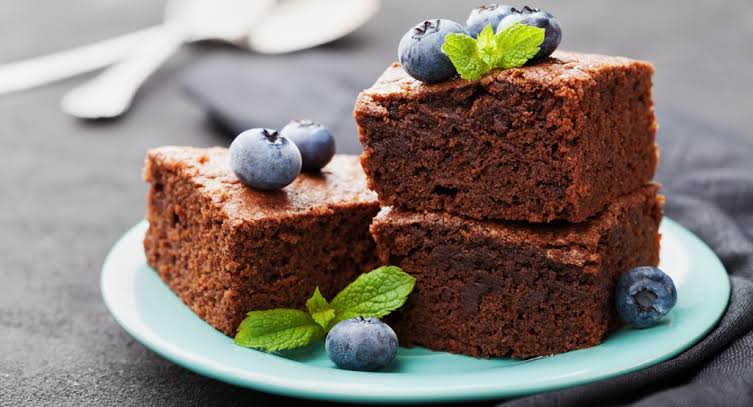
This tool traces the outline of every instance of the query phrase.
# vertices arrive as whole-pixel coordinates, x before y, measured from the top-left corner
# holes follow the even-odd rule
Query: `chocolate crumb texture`
[[[517,220],[532,222],[568,221],[581,223],[604,209],[609,203],[649,182],[655,174],[658,153],[655,142],[656,124],[651,92],[653,68],[649,63],[625,58],[557,51],[551,57],[533,65],[489,73],[477,81],[456,80],[429,85],[413,80],[397,63],[390,66],[372,87],[359,93],[354,112],[363,149],[362,165],[382,205],[417,211],[443,211],[477,219]]]
[[[145,179],[150,185],[147,214],[149,226],[144,243],[147,260],[176,295],[200,317],[225,334],[233,336],[247,311],[281,307],[290,308],[302,307],[317,286],[326,297],[334,295],[357,276],[378,266],[373,241],[369,233],[369,224],[379,210],[375,194],[367,189],[365,177],[356,156],[337,155],[319,174],[302,174],[290,185],[280,191],[264,192],[244,186],[229,168],[227,150],[221,148],[201,149],[185,147],[163,147],[147,152]]]
[[[649,184],[616,199],[601,212],[587,221],[575,224],[562,222],[544,224],[498,221],[480,221],[446,213],[408,211],[384,207],[371,226],[381,262],[397,265],[416,278],[416,287],[405,305],[389,319],[403,346],[421,346],[436,350],[482,357],[506,357],[525,358],[560,353],[598,345],[609,332],[619,326],[614,303],[614,288],[620,275],[633,267],[659,264],[659,240],[658,227],[662,217],[663,198],[657,194],[658,185]]]

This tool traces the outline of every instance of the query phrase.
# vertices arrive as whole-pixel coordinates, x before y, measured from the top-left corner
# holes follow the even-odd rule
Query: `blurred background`
[[[627,1],[571,0],[567,2],[540,0],[534,6],[548,10],[558,17],[563,27],[563,49],[620,55],[649,60],[656,65],[655,96],[658,108],[671,106],[714,124],[732,129],[753,137],[753,100],[750,96],[753,89],[753,2],[742,0],[723,0],[696,2],[677,0],[651,1],[645,0]],[[62,2],[43,0],[5,0],[0,3],[0,62],[8,62],[85,44],[156,24],[162,20],[163,2],[150,0],[69,0]],[[346,52],[330,51],[353,61],[365,78],[374,78],[388,62],[396,58],[396,45],[403,33],[413,24],[428,17],[443,17],[463,22],[471,8],[480,1],[412,1],[384,0],[380,14],[337,47],[348,48]],[[181,95],[160,90],[173,86],[179,72],[216,50],[200,46],[184,49],[149,82],[149,89],[142,92],[147,100],[137,106],[133,117],[144,117],[154,104],[180,103]],[[73,85],[72,81],[21,94],[0,97],[0,113],[3,119],[14,116],[14,110],[31,100],[46,101],[39,109],[55,108],[61,92]],[[176,106],[175,111],[183,117],[200,117],[188,108],[181,110]],[[289,61],[296,61],[301,55],[291,55]]]
[[[142,86],[131,110],[118,119],[93,121],[75,119],[61,110],[61,99],[69,90],[96,76],[92,73],[23,91],[0,95],[0,279],[0,395],[9,388],[18,394],[13,400],[94,400],[96,404],[128,400],[135,388],[141,393],[133,400],[211,400],[213,394],[235,394],[240,400],[249,394],[222,384],[198,387],[210,382],[165,361],[136,344],[114,323],[102,304],[98,283],[100,265],[108,249],[122,232],[143,218],[146,188],[140,177],[146,149],[165,144],[204,146],[229,144],[234,130],[216,124],[218,106],[244,121],[233,126],[278,127],[303,114],[328,125],[335,131],[340,152],[359,153],[351,112],[356,93],[369,86],[396,56],[398,40],[411,26],[427,18],[441,17],[463,22],[479,1],[384,0],[374,18],[350,35],[325,46],[283,55],[260,55],[222,44],[202,43],[183,47]],[[619,55],[651,61],[655,65],[654,94],[658,112],[671,111],[702,124],[753,139],[753,1],[682,1],[540,0],[529,4],[549,11],[560,20],[563,30],[561,49]],[[161,23],[164,3],[153,0],[1,0],[0,9],[0,65],[87,44]],[[180,379],[182,387],[171,385]]]

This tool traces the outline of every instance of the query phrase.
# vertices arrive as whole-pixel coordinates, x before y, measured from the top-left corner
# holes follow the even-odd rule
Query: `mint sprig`
[[[404,304],[415,285],[415,278],[402,271],[398,266],[383,266],[371,272],[363,274],[337,294],[330,304],[336,311],[336,322],[359,316],[366,317],[382,317],[399,308]]]
[[[507,69],[521,66],[538,53],[545,36],[545,29],[516,23],[495,35],[491,25],[487,25],[475,39],[465,34],[459,33],[451,33],[447,35],[441,49],[449,58],[462,78],[469,80],[477,80],[486,73],[496,68]]]
[[[319,324],[314,321],[310,315],[303,311],[294,309],[275,309],[263,311],[251,311],[241,323],[235,338],[235,343],[245,347],[249,347],[263,349],[271,352],[304,346],[309,343],[324,337],[325,331]]]
[[[322,295],[317,287],[306,303],[307,312],[295,309],[278,309],[249,312],[238,328],[234,343],[239,345],[272,352],[304,346],[323,338],[334,325],[343,320],[358,316],[365,317],[382,317],[402,306],[415,286],[415,278],[404,272],[397,266],[383,266],[360,276],[346,287],[329,303]]]
[[[317,286],[314,293],[306,302],[306,306],[313,320],[324,329],[327,330],[331,321],[335,318],[336,312],[330,305],[320,292]]]

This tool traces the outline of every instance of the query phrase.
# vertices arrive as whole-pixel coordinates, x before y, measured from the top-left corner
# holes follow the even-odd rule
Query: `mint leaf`
[[[501,53],[498,47],[498,41],[490,24],[488,24],[479,34],[476,39],[476,46],[478,50],[479,56],[489,67],[495,67],[499,62]]]
[[[326,331],[329,331],[330,327],[330,324],[334,319],[336,315],[336,311],[332,308],[324,310],[311,314],[312,319]]]
[[[499,60],[493,64],[496,67],[507,69],[521,66],[538,53],[545,37],[545,29],[516,23],[495,35],[495,41],[497,44],[497,49],[502,51],[499,55]]]
[[[304,346],[312,342],[323,338],[326,332],[337,322],[357,316],[370,317],[381,317],[402,306],[415,285],[415,279],[395,266],[384,266],[362,275],[344,289],[329,304],[317,287],[312,295],[306,302],[307,312],[294,309],[277,309],[262,311],[250,311],[239,326],[235,338],[235,343],[241,346],[259,349],[272,352]]]
[[[545,29],[516,23],[495,35],[491,25],[487,25],[475,39],[465,34],[451,33],[447,35],[441,49],[449,58],[462,78],[469,80],[476,80],[494,68],[508,69],[522,66],[529,60],[538,53],[545,36]]]
[[[242,346],[254,348],[272,352],[304,346],[323,337],[325,333],[321,326],[314,321],[310,315],[303,311],[292,309],[275,309],[263,311],[253,311],[248,313],[246,318],[241,323],[235,338],[235,343]]]
[[[358,316],[367,317],[381,317],[386,315],[402,306],[413,289],[415,284],[415,278],[404,272],[397,266],[384,266],[367,273],[363,274],[339,293],[329,304],[336,310],[335,322]]]
[[[448,56],[457,71],[463,79],[472,80],[478,79],[492,68],[481,58],[477,45],[477,41],[465,34],[457,33],[450,33],[445,38],[441,51]]]
[[[313,320],[323,328],[323,329],[328,330],[328,326],[335,316],[335,311],[321,294],[317,286],[314,293],[306,302],[306,306]]]

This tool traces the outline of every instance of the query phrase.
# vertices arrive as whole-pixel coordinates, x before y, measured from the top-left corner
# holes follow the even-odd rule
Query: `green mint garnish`
[[[402,271],[398,266],[383,266],[360,276],[353,282],[346,287],[332,300],[331,305],[336,311],[336,322],[359,316],[364,317],[382,317],[399,308],[404,304],[415,285],[415,278]]]
[[[516,23],[495,35],[491,26],[487,25],[475,39],[465,34],[457,33],[451,33],[447,35],[441,49],[444,54],[448,56],[462,78],[469,80],[477,80],[486,73],[496,68],[506,69],[520,67],[538,53],[545,36],[545,29]]]
[[[441,49],[444,54],[448,56],[458,72],[463,79],[474,80],[478,79],[485,73],[491,70],[488,64],[481,58],[477,45],[477,41],[465,34],[451,33],[446,36]]]
[[[235,344],[272,352],[304,346],[323,338],[332,326],[343,320],[358,316],[365,317],[382,317],[402,306],[415,286],[415,278],[404,272],[397,266],[384,266],[362,275],[346,287],[330,302],[324,298],[317,287],[306,303],[307,312],[295,309],[277,309],[262,311],[251,311],[241,323],[235,337]]]
[[[324,329],[312,319],[310,315],[304,311],[292,309],[274,309],[263,311],[253,311],[248,313],[246,318],[242,322],[235,337],[235,343],[242,346],[263,349],[271,352],[304,346],[316,340],[323,338],[325,333]]]
[[[317,287],[311,298],[306,302],[306,306],[313,320],[324,329],[327,330],[331,321],[335,318],[335,311],[321,294],[318,287]]]

